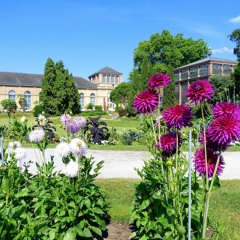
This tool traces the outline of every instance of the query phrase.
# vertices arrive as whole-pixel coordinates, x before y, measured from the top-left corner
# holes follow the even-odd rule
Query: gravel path
[[[115,151],[89,150],[88,156],[92,155],[96,163],[104,159],[104,165],[100,172],[99,178],[139,178],[139,177],[135,169],[141,169],[145,160],[149,159],[149,153],[144,151]],[[224,172],[220,177],[222,179],[240,179],[240,152],[224,152],[225,167]],[[61,170],[64,166],[64,165],[56,154],[55,149],[46,149],[46,158],[50,160],[50,155],[54,156],[56,170]],[[31,161],[29,160],[35,161],[40,155],[38,150],[31,149],[27,149],[27,157],[26,162]],[[35,164],[31,164],[30,171],[34,173],[36,171]]]

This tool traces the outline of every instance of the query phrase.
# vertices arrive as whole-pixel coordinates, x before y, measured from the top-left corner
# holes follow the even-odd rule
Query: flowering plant
[[[240,138],[239,106],[232,103],[219,103],[212,107],[206,107],[207,101],[211,99],[211,95],[214,94],[214,90],[208,80],[200,80],[191,84],[187,91],[186,95],[189,99],[189,103],[172,106],[165,110],[161,113],[159,107],[161,88],[165,87],[170,81],[167,75],[160,73],[150,78],[148,82],[148,89],[136,95],[133,104],[135,108],[139,113],[144,115],[144,119],[142,123],[142,128],[146,135],[146,140],[151,155],[149,160],[145,162],[142,171],[138,170],[138,173],[142,179],[141,183],[136,187],[135,199],[132,206],[132,217],[131,221],[134,226],[134,231],[131,238],[144,239],[187,239],[187,236],[193,239],[205,239],[209,223],[208,213],[211,193],[213,187],[219,185],[219,180],[218,176],[223,172],[224,166],[224,160],[221,152],[226,150],[230,143],[235,141]],[[186,155],[183,151],[183,147],[186,147],[184,134],[188,129],[192,129],[198,127],[200,134],[196,134],[195,142],[199,148],[195,153],[193,159],[195,171],[191,171]],[[196,109],[200,109],[201,114],[199,119],[196,120]],[[206,118],[205,110],[210,108],[210,112]],[[215,233],[218,234],[218,228]]]
[[[87,147],[84,141],[78,137],[70,138],[66,139],[58,144],[55,150],[60,160],[57,163],[52,155],[50,159],[46,158],[46,152],[48,145],[50,136],[48,136],[42,127],[37,127],[30,132],[28,139],[37,146],[36,153],[36,158],[33,162],[27,163],[23,163],[26,153],[19,142],[15,141],[9,143],[7,148],[4,152],[4,162],[1,162],[0,173],[0,182],[1,186],[0,191],[0,239],[7,239],[89,239],[102,238],[107,236],[107,225],[110,219],[104,192],[94,182],[104,162],[102,161],[94,165],[93,157],[87,157]],[[44,125],[45,118],[42,115],[40,123]],[[63,166],[61,170],[57,170],[58,164]]]

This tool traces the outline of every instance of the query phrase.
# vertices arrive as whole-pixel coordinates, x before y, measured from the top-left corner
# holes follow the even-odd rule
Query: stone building
[[[206,79],[210,80],[210,77],[214,75],[218,75],[223,76],[230,77],[232,72],[233,72],[237,63],[238,62],[230,60],[215,58],[214,58],[210,56],[208,57],[203,59],[184,66],[175,69],[174,72],[174,79],[176,83],[176,97],[179,103],[180,104],[181,104],[187,101],[186,95],[186,91],[189,85],[193,82],[202,79]]]
[[[79,100],[82,108],[84,111],[86,107],[90,102],[94,105],[101,105],[103,109],[113,111],[115,107],[114,103],[110,102],[110,93],[116,86],[122,82],[122,73],[119,72],[109,67],[105,67],[94,73],[90,75],[88,80],[80,77],[73,77],[76,86],[80,94],[80,98]],[[18,73],[12,72],[0,72],[0,102],[5,99],[10,99],[15,100],[20,109],[19,101],[19,97],[23,96],[25,101],[24,108],[32,110],[33,107],[39,103],[39,94],[41,91],[42,79],[43,75],[41,74]],[[3,106],[0,106],[1,111]]]

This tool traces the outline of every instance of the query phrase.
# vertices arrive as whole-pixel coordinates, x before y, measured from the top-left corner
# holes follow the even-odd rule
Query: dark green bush
[[[119,116],[126,116],[128,113],[126,109],[122,109],[118,111]]]
[[[95,107],[95,111],[103,111],[103,109],[101,105],[96,105]]]
[[[36,105],[33,109],[33,113],[34,117],[38,117],[39,115],[43,113],[44,109],[42,105]]]
[[[121,141],[123,145],[132,145],[133,142],[138,142],[143,138],[143,134],[142,132],[138,132],[130,130],[128,132],[124,132],[124,135],[123,133]]]

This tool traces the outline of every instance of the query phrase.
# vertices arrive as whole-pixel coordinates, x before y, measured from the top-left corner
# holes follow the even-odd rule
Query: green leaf
[[[103,235],[102,234],[102,233],[101,229],[97,228],[98,227],[91,226],[91,228],[93,231],[94,232],[99,236]]]
[[[86,227],[83,231],[84,237],[88,237],[88,238],[92,237],[91,231],[87,228]]]
[[[9,177],[5,175],[2,180],[2,189],[5,194],[8,195],[10,194],[10,181]]]
[[[67,231],[65,236],[64,236],[63,240],[76,240],[76,235],[77,233],[75,229],[73,228],[69,228],[71,229],[67,229],[69,230]]]
[[[213,182],[213,189],[217,189],[220,188],[220,181],[218,176],[216,175]]]

